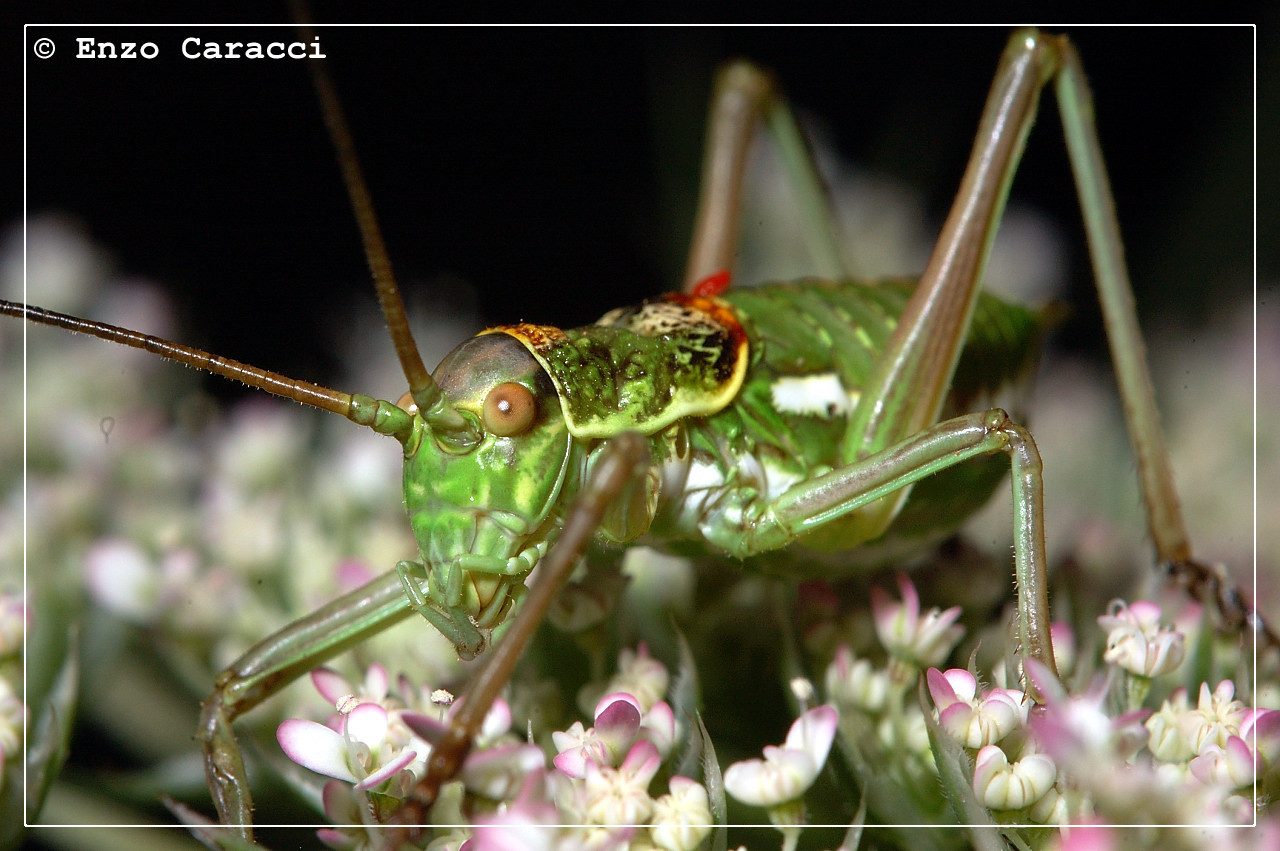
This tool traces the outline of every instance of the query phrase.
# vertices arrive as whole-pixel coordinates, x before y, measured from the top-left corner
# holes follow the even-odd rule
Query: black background
[[[677,286],[689,229],[711,73],[725,59],[743,55],[774,69],[800,110],[824,122],[845,158],[909,181],[925,194],[936,227],[952,198],[1008,28],[327,28],[320,31],[328,64],[347,109],[395,265],[411,299],[445,274],[469,282],[487,322],[526,320],[569,326],[591,321],[604,310]],[[112,252],[119,270],[173,287],[186,342],[302,378],[333,381],[332,343],[356,298],[373,301],[363,254],[303,61],[183,59],[181,39],[292,41],[292,29],[178,27],[34,27],[26,29],[26,210],[68,214]],[[1209,318],[1214,303],[1250,295],[1253,235],[1254,31],[1248,28],[1072,28],[1095,90],[1098,118],[1144,317],[1174,311],[1194,325]],[[1075,316],[1064,332],[1068,346],[1089,347],[1099,338],[1074,199],[1052,98],[1047,99],[1013,193],[1053,215],[1069,235]],[[87,35],[103,40],[156,42],[159,60],[76,60],[74,38]],[[35,59],[29,46],[41,35],[56,40],[53,59]]]

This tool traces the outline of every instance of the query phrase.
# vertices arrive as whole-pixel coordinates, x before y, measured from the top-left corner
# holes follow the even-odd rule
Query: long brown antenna
[[[366,256],[374,281],[379,301],[404,374],[408,380],[410,393],[420,411],[433,428],[453,432],[469,430],[469,423],[448,404],[423,363],[408,323],[407,316],[396,282],[369,191],[356,153],[353,139],[335,88],[323,62],[313,60],[308,63],[330,137],[334,145],[345,183],[360,230]],[[309,43],[316,38],[303,2],[292,0],[290,6],[303,40]]]
[[[15,302],[0,299],[0,313],[31,321],[93,336],[105,340],[150,352],[197,369],[202,369],[298,402],[345,416],[350,412],[352,395],[285,376],[198,349],[135,331]]]
[[[361,395],[353,395],[272,372],[195,348],[135,331],[15,302],[0,299],[0,314],[87,334],[105,340],[150,352],[197,369],[201,369],[300,403],[338,414],[382,433],[395,435],[403,441],[408,437],[412,421],[395,406]]]

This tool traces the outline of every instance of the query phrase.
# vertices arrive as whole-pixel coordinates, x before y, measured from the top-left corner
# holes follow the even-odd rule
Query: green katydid
[[[544,550],[525,542],[519,550],[526,556],[508,579],[499,579],[497,593],[490,589],[474,599],[465,599],[464,584],[457,580],[459,573],[442,571],[438,582],[429,582],[425,593],[421,587],[423,576],[419,568],[405,566],[398,575],[390,575],[378,585],[377,592],[384,611],[369,623],[356,625],[353,640],[395,618],[409,617],[416,609],[443,630],[466,652],[479,652],[486,640],[485,631],[507,617],[508,602],[519,595],[519,583],[531,562],[542,557]],[[904,417],[903,422],[886,425],[883,436],[863,439],[850,428],[843,429],[844,438],[837,442],[841,447],[837,456],[828,455],[818,463],[848,469],[871,450],[894,446],[916,453],[928,459],[912,465],[907,478],[932,472],[936,460],[962,446],[966,452],[975,446],[985,450],[993,447],[968,439],[980,432],[1002,435],[995,440],[1002,441],[1011,436],[1025,442],[1025,435],[1018,429],[1007,430],[998,417],[987,419],[978,418],[954,423],[952,428],[932,432],[931,437],[943,439],[960,439],[955,445],[947,444],[941,451],[936,443],[910,443],[909,438],[934,420],[949,381],[949,367],[930,364],[919,368],[926,375],[931,376],[935,391],[925,395],[920,411],[910,414],[900,401],[886,406]],[[370,413],[355,416],[369,420],[380,419],[383,430],[397,432],[409,442],[424,440],[423,429],[428,419],[434,427],[430,434],[444,439],[452,453],[462,456],[475,444],[493,447],[495,440],[516,440],[522,433],[482,439],[474,418],[485,418],[484,403],[489,393],[475,395],[474,388],[464,388],[457,378],[452,384],[442,379],[445,389],[445,403],[430,395],[429,385],[423,385],[419,398],[422,409],[436,411],[425,420],[421,417],[411,420],[391,405],[366,408]],[[746,366],[748,354],[729,352],[729,363],[725,371],[732,376],[740,372],[737,383],[702,394],[708,398],[679,411],[667,421],[659,422],[666,412],[653,419],[650,414],[632,415],[627,426],[609,420],[598,426],[591,425],[591,411],[572,419],[572,425],[556,434],[555,439],[566,445],[561,450],[563,459],[569,459],[568,444],[573,443],[583,448],[601,441],[597,448],[602,447],[608,439],[632,430],[657,434],[690,418],[712,421],[728,400],[737,399],[747,381],[754,376]],[[521,359],[525,376],[516,383],[540,394],[540,417],[545,416],[545,407],[566,402],[577,380],[567,365],[559,375],[552,369],[550,373],[550,386],[536,378],[538,369],[545,369],[565,353],[541,347],[532,337],[532,331],[518,330],[516,334],[496,334],[481,338],[472,347],[502,348],[508,359]],[[850,404],[847,412],[842,408],[840,413],[864,425],[861,434],[872,434],[876,412],[885,407],[873,405],[871,400],[889,400],[893,397],[888,388],[914,388],[922,385],[923,379],[900,379],[886,369],[871,373],[884,389],[872,391],[873,383],[864,386],[856,404]],[[825,517],[835,511],[838,502],[842,510],[853,505],[845,494],[838,501],[823,493],[806,489],[792,492],[776,508],[781,512],[793,505],[803,506],[800,515]],[[229,778],[220,785],[223,817],[230,820],[244,822],[248,817],[247,787],[233,765]],[[289,672],[302,672],[336,648],[330,644],[334,639],[330,634],[313,643],[305,642],[307,650],[292,648],[285,658],[272,654],[270,664],[287,661]],[[1042,633],[1043,621],[1047,616],[1042,598],[1024,601],[1023,623],[1027,631],[1023,642],[1035,652],[1048,654],[1047,640]],[[1034,587],[1038,569],[1034,561],[1043,558],[1042,547],[1035,539],[1034,519],[1022,529],[1023,587]],[[940,338],[959,339],[967,309],[943,311],[951,315],[943,332],[934,327],[929,333]],[[223,746],[229,744],[221,718],[210,716],[210,724],[217,728],[209,731],[217,757],[223,756]],[[724,265],[722,261],[695,260],[691,264],[690,279],[697,282]],[[822,291],[815,287],[811,292],[797,294],[792,290],[778,290],[774,296],[783,307],[798,307],[801,299]],[[871,531],[852,532],[846,543],[861,537],[871,539],[893,511],[883,508],[879,516],[867,521]],[[703,243],[712,245],[713,253],[731,253],[728,239],[714,237],[714,228],[704,226],[698,231],[705,236]],[[426,553],[431,541],[439,542],[444,539],[438,529],[420,537],[427,561],[434,566],[450,557]],[[799,530],[793,526],[784,529],[778,538],[747,545],[745,552],[771,547],[790,539]],[[728,292],[725,297],[731,304],[738,298],[747,320],[751,319],[751,312],[744,304],[768,297]],[[622,482],[609,484],[603,478],[596,484],[610,500],[621,499]],[[625,320],[634,324],[673,321],[658,311],[650,311],[657,315],[641,314],[639,318],[628,316]],[[577,459],[577,485],[586,486],[592,464]],[[626,446],[619,452],[631,467],[641,462],[634,446]],[[882,475],[879,463],[873,463],[854,469],[872,479]],[[733,527],[718,526],[713,530],[699,528],[700,535],[713,531],[726,539],[737,536]],[[472,351],[463,351],[452,361],[465,370],[473,364]],[[456,412],[464,395],[473,397],[466,404],[470,422],[461,422]],[[497,672],[482,681],[499,685],[504,677],[498,663],[488,669]],[[628,538],[635,532],[624,525],[609,525],[618,538]],[[851,478],[834,475],[826,481],[834,488],[844,488]],[[720,329],[714,333],[723,335],[732,329],[732,318],[716,322]],[[256,689],[259,681],[253,673],[236,685]],[[689,344],[685,351],[705,349],[708,344],[703,337]],[[860,482],[857,490],[870,499],[880,497],[881,491],[864,489]],[[243,664],[252,667],[264,659],[251,652]],[[573,480],[567,477],[553,479],[567,495],[571,489],[562,484]],[[908,364],[910,359],[884,358],[882,364]],[[663,446],[648,448],[649,456],[672,451]],[[334,611],[356,623],[350,607]],[[976,238],[967,234],[960,239],[960,245],[971,245]],[[1003,201],[1002,193],[996,191],[993,205],[998,208]],[[466,563],[466,567],[483,568],[480,558]],[[229,692],[220,696],[224,704],[234,703]],[[484,699],[474,697],[473,706],[483,707]],[[701,306],[686,307],[680,309],[706,312]],[[976,280],[977,271],[959,276]],[[506,527],[507,531],[517,528],[519,524],[511,521]],[[226,713],[231,716],[242,707],[234,706]],[[998,210],[983,216],[998,219]],[[948,361],[953,353],[947,352],[939,360]],[[573,465],[566,461],[562,468],[572,471]],[[896,344],[881,340],[876,347]],[[593,529],[600,521],[584,522]],[[717,190],[712,190],[713,197],[725,197]],[[407,601],[414,596],[420,597],[411,606]],[[894,468],[893,476],[898,476],[903,470]],[[822,372],[829,372],[833,365],[827,364]],[[1032,495],[1024,505],[1034,505]],[[1035,467],[1034,459],[1028,459],[1028,466]],[[678,531],[691,535],[689,527]],[[310,621],[308,628],[312,630],[317,621]],[[996,183],[1007,184],[1007,180],[996,179]],[[519,342],[520,348],[512,346],[512,340]],[[842,458],[841,463],[834,463],[833,457]],[[473,617],[479,622],[479,629],[472,622]],[[504,560],[519,553],[503,555]],[[1021,96],[1030,98],[1029,89]],[[589,331],[585,339],[593,339]],[[1148,467],[1161,468],[1158,463]],[[951,284],[944,287],[950,293]],[[559,510],[567,510],[563,503]]]

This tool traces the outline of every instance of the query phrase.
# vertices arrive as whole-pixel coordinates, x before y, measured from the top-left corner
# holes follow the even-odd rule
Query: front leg
[[[649,462],[648,440],[636,432],[626,432],[609,439],[583,490],[567,513],[559,537],[539,566],[540,577],[527,594],[501,641],[492,648],[464,692],[443,736],[432,743],[426,772],[402,810],[394,818],[396,828],[389,837],[390,847],[397,847],[400,840],[413,836],[422,826],[443,785],[458,773],[491,706],[510,679],[515,667],[561,588],[572,574],[578,560],[596,534],[609,508],[623,495],[629,485],[644,478]]]
[[[203,748],[207,780],[221,824],[237,827],[239,835],[252,839],[252,797],[241,753],[231,722],[300,676],[316,668],[329,659],[411,615],[414,611],[402,584],[402,572],[392,571],[337,599],[311,615],[289,625],[253,646],[217,676],[213,692],[203,705],[197,736]],[[425,575],[407,576],[405,581],[425,582]]]

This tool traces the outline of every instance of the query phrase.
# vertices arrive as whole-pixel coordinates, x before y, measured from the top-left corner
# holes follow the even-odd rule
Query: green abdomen
[[[897,280],[872,284],[850,283],[837,284],[818,280],[731,290],[722,297],[739,311],[752,345],[752,371],[747,380],[759,374],[798,376],[835,370],[850,389],[860,390],[914,290],[915,281]],[[991,397],[1009,384],[1021,380],[1035,364],[1042,340],[1043,320],[1039,313],[983,293],[979,299],[952,386],[953,411],[969,411],[975,400]]]

